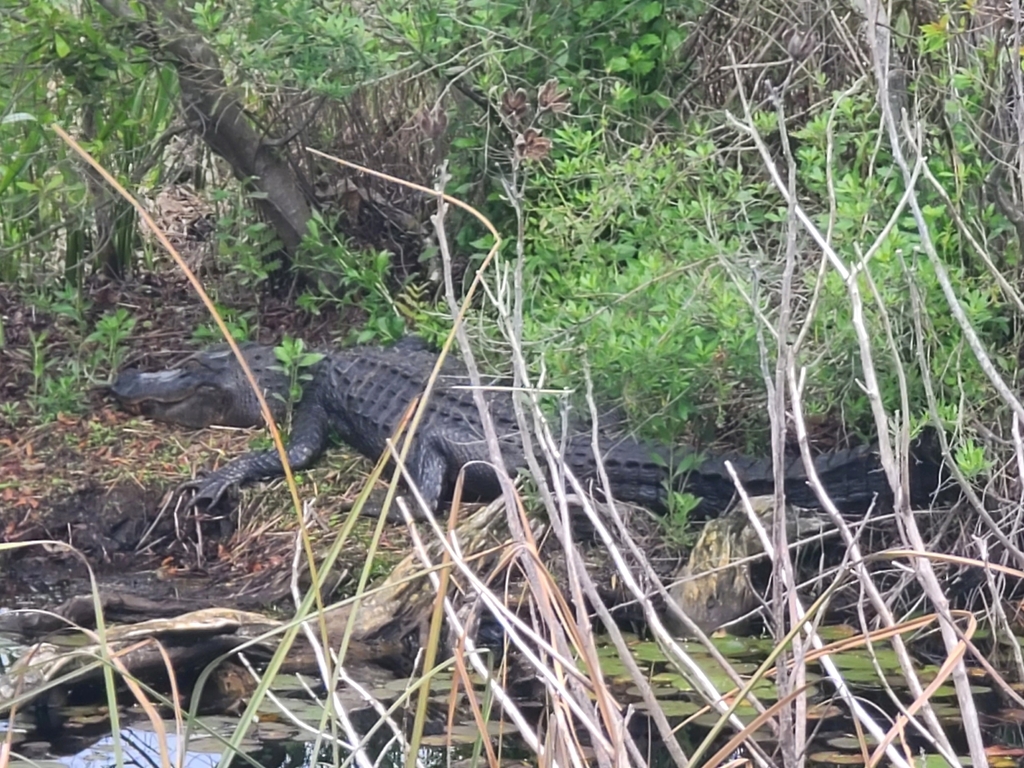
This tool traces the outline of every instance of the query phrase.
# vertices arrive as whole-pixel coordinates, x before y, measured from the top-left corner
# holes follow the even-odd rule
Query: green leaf
[[[641,8],[640,14],[641,18],[644,22],[649,22],[661,15],[662,11],[661,3],[657,2],[649,2]]]
[[[35,122],[36,118],[30,114],[22,112],[13,113],[0,117],[0,125],[6,125],[18,122],[32,121]]]
[[[54,40],[56,52],[59,58],[63,59],[69,55],[71,51],[70,47],[63,37],[58,33],[54,32]]]
[[[659,107],[660,109],[667,110],[672,106],[673,100],[660,91],[655,91],[649,95]]]
[[[628,60],[622,56],[616,56],[610,60],[607,66],[607,72],[612,73],[627,71],[630,66]]]

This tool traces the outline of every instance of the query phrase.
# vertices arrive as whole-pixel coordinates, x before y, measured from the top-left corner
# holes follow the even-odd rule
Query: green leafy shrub
[[[527,338],[549,340],[547,356],[556,383],[578,386],[580,355],[588,359],[598,391],[619,399],[642,430],[665,439],[686,436],[702,444],[722,441],[762,453],[768,426],[753,301],[762,317],[775,324],[788,210],[777,192],[765,184],[759,155],[734,151],[721,131],[696,124],[687,139],[627,150],[618,159],[605,152],[606,141],[594,132],[571,125],[556,131],[551,164],[529,184],[526,274],[530,289],[526,317]],[[884,402],[892,413],[900,408],[898,381],[885,346],[884,312],[892,329],[897,353],[908,372],[913,420],[924,423],[927,405],[917,361],[913,311],[908,299],[908,280],[913,280],[926,305],[927,350],[941,403],[975,408],[987,399],[988,382],[963,340],[928,261],[917,253],[919,238],[914,221],[906,214],[882,242],[868,267],[878,300],[862,276],[860,282]],[[835,158],[835,211],[832,245],[847,265],[855,265],[882,230],[903,193],[902,179],[879,143],[873,101],[866,96],[838,104],[834,144],[844,150]],[[858,382],[863,377],[847,289],[835,270],[827,269],[799,362],[810,367],[804,399],[805,410],[822,422],[871,438],[875,431],[869,404]],[[1014,337],[1000,294],[986,274],[964,259],[965,244],[937,195],[923,187],[919,191],[932,236],[973,326],[999,350]],[[826,114],[795,133],[800,200],[825,232],[830,224],[825,174]],[[802,323],[816,288],[820,250],[803,237],[797,251],[796,323]],[[974,161],[975,184],[985,177],[984,161],[975,145],[958,146],[959,157]],[[975,224],[987,231],[1006,227],[1003,216],[987,208]],[[930,166],[940,180],[953,170],[937,153]],[[770,371],[774,369],[775,343],[766,329]],[[1003,373],[1011,375],[1015,362],[1006,356]]]
[[[285,400],[286,410],[286,423],[290,425],[294,405],[301,399],[304,384],[312,380],[312,375],[310,368],[323,359],[324,355],[320,353],[307,351],[303,340],[287,336],[281,340],[281,344],[274,348],[274,353],[279,363],[278,367],[289,379],[289,389]]]

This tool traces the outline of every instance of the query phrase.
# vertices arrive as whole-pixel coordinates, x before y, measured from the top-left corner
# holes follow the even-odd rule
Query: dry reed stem
[[[316,560],[308,534],[302,524],[302,507],[283,441],[262,391],[235,341],[200,282],[142,204],[132,196],[101,165],[58,125],[54,124],[52,128],[65,143],[69,146],[133,207],[185,275],[214,319],[234,355],[255,395],[281,461],[284,475],[299,522],[299,530],[302,536],[303,547],[314,585],[312,596],[316,606],[322,645],[327,646],[327,631],[324,619],[324,608],[319,588],[321,580],[317,572]],[[252,698],[232,738],[231,748],[222,754],[222,765],[227,768],[235,756],[235,750],[266,689],[262,686]],[[104,673],[107,683],[110,714],[114,736],[113,742],[116,762],[121,763],[121,751],[119,733],[119,716],[113,693],[113,681],[108,668]],[[289,633],[278,652],[278,659],[283,658],[294,634]],[[98,629],[103,627],[101,612],[97,606]],[[334,675],[326,674],[325,679],[332,679]],[[326,664],[327,660],[324,656],[321,661]]]
[[[683,676],[706,701],[718,712],[728,718],[730,723],[739,732],[745,727],[731,712],[722,695],[700,667],[679,645],[677,641],[667,630],[622,554],[603,521],[590,501],[586,490],[575,476],[566,469],[564,477],[576,495],[596,532],[610,553],[625,586],[643,608],[648,627],[661,646],[667,650],[669,660],[674,662]],[[756,762],[763,765],[769,764],[767,757],[755,742],[747,742]],[[557,447],[546,429],[539,437],[551,455],[556,455]],[[729,663],[715,649],[711,656],[719,658],[721,667],[729,675],[739,679]],[[709,647],[715,648],[685,614],[680,611],[680,616],[696,630],[694,634],[704,639]],[[626,538],[639,561],[643,563],[644,559],[634,542]],[[612,503],[609,508],[613,520],[622,525]]]
[[[494,680],[453,604],[446,598],[445,605],[446,617],[452,629],[466,647],[471,664],[478,675],[490,683],[493,694],[515,725],[524,741],[531,750],[538,752],[541,746],[538,737],[517,706],[498,681]],[[519,620],[506,607],[500,597],[492,594],[487,585],[482,583],[474,586],[481,598],[490,599],[488,606],[511,637],[516,637],[510,619]],[[476,572],[462,555],[455,537],[450,541],[442,537],[446,547],[451,546],[450,555],[455,566],[470,580],[476,579]],[[410,526],[410,533],[414,549],[424,566],[430,568],[429,576],[436,590],[438,584],[427,550],[415,526]],[[396,502],[406,515],[409,511],[404,498],[399,498]]]
[[[776,188],[791,207],[793,214],[823,251],[831,264],[843,279],[849,292],[853,313],[853,323],[859,343],[867,393],[872,406],[880,437],[879,446],[882,462],[894,491],[899,510],[904,502],[903,486],[892,449],[886,438],[888,433],[887,419],[879,397],[872,359],[872,344],[864,323],[862,303],[854,272],[847,268],[823,235],[793,199],[788,186],[781,179],[771,155],[755,126],[749,108],[742,123],[730,114],[727,119],[735,128],[753,139]],[[862,560],[859,549],[814,472],[800,402],[802,388],[792,364],[788,375],[793,414],[804,464],[808,467],[809,480],[826,510],[833,518],[847,542],[855,562]],[[893,619],[866,569],[856,565],[858,577],[879,614],[887,624],[893,625]],[[897,637],[893,642],[905,677],[916,699],[923,690],[901,639]],[[956,755],[930,707],[925,707],[924,712],[931,736],[949,758]],[[860,718],[866,714],[850,697],[846,702],[855,706],[854,713]],[[902,757],[890,750],[889,758],[901,765]],[[907,203],[914,203],[911,195]],[[862,720],[870,730],[871,726]]]
[[[912,189],[912,175],[904,156],[902,140],[914,149],[917,161],[921,163],[920,126],[916,137],[910,127],[909,116],[904,114],[902,135],[897,125],[889,90],[890,57],[891,51],[887,12],[877,0],[865,0],[865,10],[867,38],[878,87],[880,105],[893,159],[901,170],[906,188]],[[1024,408],[995,369],[962,308],[932,242],[930,232],[915,194],[912,194],[909,203],[921,243],[947,300],[948,305],[977,361],[1005,402],[1019,417],[1024,418]],[[977,712],[964,665],[958,660],[952,673],[970,754],[974,765],[981,767],[988,764]],[[947,655],[954,656],[960,647],[946,599],[928,560],[915,560],[917,576],[924,590],[943,619],[939,624]],[[905,514],[903,521],[911,547],[924,550],[924,543],[912,514]],[[897,512],[904,511],[898,504]]]
[[[584,710],[590,703],[590,694],[571,673],[565,680],[566,686],[554,700],[554,721],[558,731],[568,737],[558,740],[563,750],[577,743],[572,719],[568,717],[567,706],[590,732],[599,765],[624,766],[628,764],[627,749],[623,742],[624,728],[621,723],[621,715],[603,683],[596,651],[592,644],[592,633],[565,620],[566,611],[557,611],[550,598],[558,588],[545,589],[538,594],[536,588],[547,581],[540,578],[539,561],[535,544],[527,550],[534,556],[521,559],[529,582],[534,588],[535,601],[547,630],[551,633],[550,641],[560,656],[570,656],[570,645],[582,652],[591,676],[591,690],[597,693],[597,721]],[[504,461],[481,387],[479,374],[464,328],[458,323],[455,329],[483,425],[485,437],[492,463],[500,480],[508,511],[509,526],[514,541],[523,542],[528,539],[528,527],[521,522],[523,517],[511,480],[503,470]],[[432,217],[443,264],[446,295],[451,311],[455,314],[457,307],[451,271],[451,257],[443,224],[445,211],[443,203],[439,195],[437,213]],[[510,339],[517,361],[522,359],[518,334],[511,328]],[[567,754],[572,763],[585,762],[577,749],[571,749]],[[570,669],[567,665],[556,662],[553,672],[560,678]],[[578,585],[572,586],[574,569],[569,567],[571,586],[578,596],[577,605],[583,602]],[[556,531],[567,526],[558,526],[558,516],[550,515]],[[526,457],[532,456],[528,439],[524,439]],[[565,537],[560,537],[568,553],[572,548]],[[443,186],[445,175],[442,170],[439,186]],[[526,372],[524,364],[516,370]],[[543,475],[537,472],[538,482]]]

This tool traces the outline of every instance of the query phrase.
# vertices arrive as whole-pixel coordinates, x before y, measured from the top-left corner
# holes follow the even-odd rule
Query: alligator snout
[[[157,420],[194,428],[203,428],[213,425],[237,427],[252,427],[264,424],[258,402],[245,375],[230,351],[216,349],[193,355],[176,368],[153,372],[143,372],[135,369],[123,370],[109,389],[125,410]],[[284,373],[273,366],[276,362],[271,348],[258,345],[244,345],[243,352],[268,400],[276,419],[281,418],[288,389],[288,380]]]
[[[194,428],[202,428],[219,422],[218,415],[223,409],[223,395],[210,386],[207,392],[200,394],[203,388],[200,382],[191,380],[187,371],[176,369],[157,372],[142,372],[132,368],[121,373],[110,387],[111,392],[123,408],[131,413]]]
[[[131,369],[121,372],[109,389],[123,406],[128,407],[137,406],[141,401],[149,399],[165,402],[176,402],[188,396],[189,392],[182,390],[181,371],[175,369],[152,373],[144,373],[136,369]]]

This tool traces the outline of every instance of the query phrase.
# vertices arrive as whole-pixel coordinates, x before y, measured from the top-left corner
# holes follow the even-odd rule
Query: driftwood
[[[751,579],[751,561],[765,552],[760,536],[752,524],[743,505],[737,502],[725,515],[709,522],[704,528],[688,560],[676,575],[669,592],[692,621],[707,634],[729,624],[734,631],[739,628],[735,623],[755,610],[764,602]],[[788,541],[794,542],[830,527],[830,523],[825,513],[787,505],[785,520]],[[751,508],[770,541],[773,533],[774,496],[761,496],[749,499]],[[670,613],[666,616],[668,629],[681,635],[687,632]]]
[[[283,623],[263,615],[223,608],[180,611],[188,602],[157,601],[121,594],[102,595],[101,606],[110,613],[105,620],[135,622],[107,628],[107,654],[114,655],[131,675],[164,693],[169,679],[161,649],[169,657],[176,674],[187,670],[196,674],[182,675],[178,685],[193,681],[206,665],[247,643],[246,653],[257,662],[268,659],[277,647]],[[94,597],[84,596],[69,600],[51,612],[16,612],[5,616],[1,630],[29,637],[60,630],[59,634],[28,649],[0,680],[0,714],[45,695],[60,703],[91,691],[101,697],[102,653],[96,642],[82,643],[82,636],[95,625]],[[405,557],[378,589],[353,602],[329,609],[325,616],[330,646],[338,647],[354,609],[357,613],[344,662],[347,666],[370,664],[407,675],[424,636],[435,594],[419,555],[414,553]],[[480,572],[493,568],[501,554],[504,508],[498,503],[474,511],[457,528],[455,533],[464,554],[484,553],[473,562]],[[282,669],[286,672],[314,672],[318,669],[313,651],[300,636]],[[426,555],[434,564],[442,561],[442,544],[435,540],[425,545]]]
[[[262,615],[222,609],[203,609],[172,618],[152,619],[128,625],[109,627],[106,632],[106,653],[135,678],[164,692],[169,691],[167,663],[172,667],[182,690],[188,690],[199,674],[209,663],[274,627],[277,622]],[[103,695],[103,654],[98,643],[82,644],[79,637],[63,634],[45,642],[37,643],[25,652],[6,675],[0,676],[0,714],[45,696],[47,701],[57,703],[68,701],[81,702]],[[265,655],[271,648],[254,646],[253,656]]]
[[[134,677],[161,690],[168,681],[162,650],[187,684],[212,661],[227,657],[245,643],[247,657],[257,668],[275,652],[285,624],[260,614],[215,607],[174,614],[189,603],[159,602],[114,593],[102,599],[107,621],[145,621],[107,628],[108,649]],[[419,649],[424,645],[436,594],[423,560],[435,567],[443,561],[443,542],[432,536],[419,553],[408,554],[377,589],[327,610],[324,619],[330,647],[338,649],[355,612],[343,665],[350,670],[364,670],[369,665],[404,677],[412,673]],[[96,644],[69,646],[67,625],[76,623],[79,635],[94,624],[93,598],[80,596],[52,611],[61,618],[26,611],[5,618],[6,629],[31,636],[65,626],[60,636],[32,646],[0,681],[0,714],[13,705],[22,706],[45,693],[60,702],[89,689],[102,696],[100,650]],[[764,551],[741,505],[730,512],[707,526],[671,594],[698,625],[709,632],[756,608],[760,601],[750,585],[748,564],[735,562]],[[454,531],[460,549],[478,575],[494,574],[509,541],[504,505],[499,501],[469,513]],[[595,581],[609,585],[618,584],[607,548],[583,543],[588,568],[599,574]],[[316,656],[301,633],[281,671],[317,673]],[[792,508],[787,516],[791,539],[809,531],[819,531],[826,525],[818,513]],[[772,499],[754,498],[755,512],[770,531]],[[559,547],[552,547],[546,565],[558,582],[564,583],[564,570],[558,559]],[[474,592],[453,567],[450,582],[463,601]],[[610,585],[604,598],[610,605],[623,598]],[[673,570],[667,557],[656,570],[665,579]],[[546,523],[533,521],[535,540],[541,540]],[[309,618],[315,636],[319,636],[319,619]],[[632,523],[638,527],[651,517],[643,515]]]

